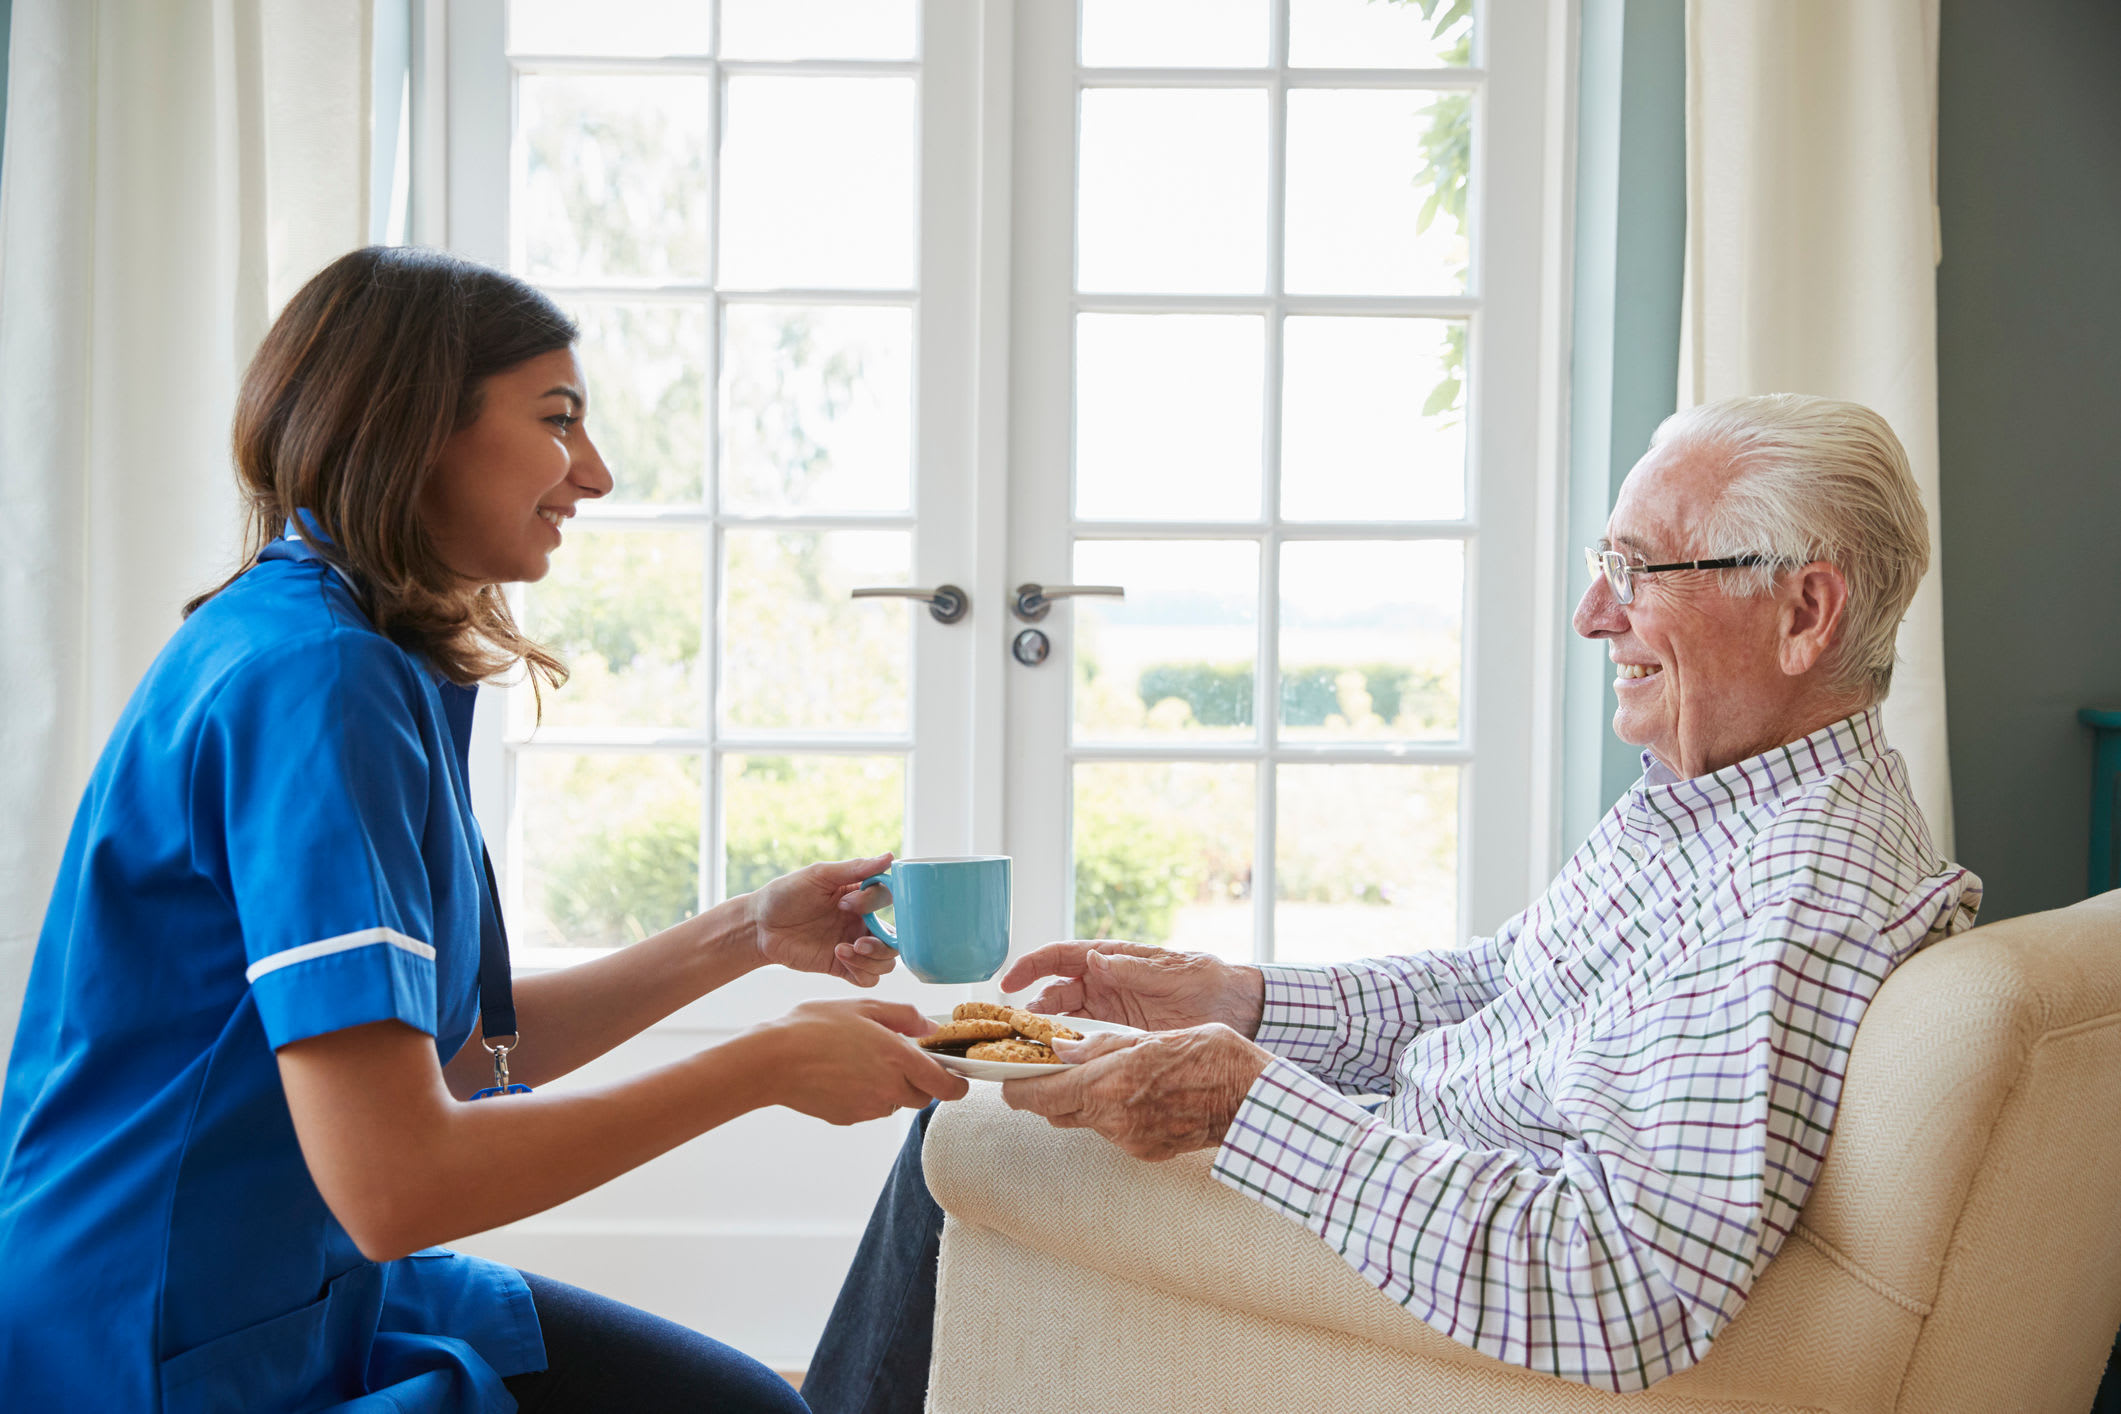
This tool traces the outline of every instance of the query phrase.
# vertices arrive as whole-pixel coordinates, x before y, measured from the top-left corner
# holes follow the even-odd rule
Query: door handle
[[[969,596],[956,585],[944,584],[933,589],[904,587],[860,587],[852,590],[851,597],[855,599],[893,597],[916,599],[926,603],[933,618],[941,624],[953,624],[962,619],[969,610]]]
[[[1047,616],[1054,600],[1071,597],[1096,596],[1124,598],[1125,590],[1122,586],[1072,585],[1043,586],[1034,582],[1021,585],[1017,588],[1012,607],[1017,617],[1026,622],[1036,622]]]

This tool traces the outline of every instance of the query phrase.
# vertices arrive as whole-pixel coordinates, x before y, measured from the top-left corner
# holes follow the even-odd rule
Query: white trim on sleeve
[[[261,977],[279,969],[331,954],[363,947],[387,944],[431,961],[435,958],[435,950],[431,945],[387,927],[375,927],[289,948],[258,960],[246,970],[246,981],[254,983]]]

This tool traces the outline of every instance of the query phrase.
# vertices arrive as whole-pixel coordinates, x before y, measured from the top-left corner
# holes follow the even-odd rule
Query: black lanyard
[[[488,908],[482,909],[479,978],[481,1042],[494,1057],[494,1084],[475,1093],[474,1099],[530,1093],[531,1087],[510,1081],[506,1057],[519,1041],[512,992],[512,970],[496,875],[490,855],[482,845]]]

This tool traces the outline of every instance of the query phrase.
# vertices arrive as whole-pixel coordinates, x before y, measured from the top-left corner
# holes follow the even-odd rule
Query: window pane
[[[1458,945],[1457,872],[1458,768],[1379,765],[1281,765],[1276,778],[1275,960],[1283,962],[1327,962]]]
[[[1088,291],[1172,293],[1262,291],[1265,282],[1266,96],[1264,91],[1091,89],[1081,95],[1078,288]]]
[[[513,54],[659,57],[673,55],[702,55],[711,52],[711,10],[699,0],[603,0],[592,6],[577,0],[508,0],[508,51]]]
[[[1267,63],[1267,6],[1264,0],[1083,0],[1081,24],[1081,62],[1088,67],[1156,66],[1257,67]]]
[[[1286,289],[1295,293],[1447,295],[1466,291],[1468,259],[1466,201],[1471,135],[1470,97],[1466,94],[1300,90],[1288,94],[1288,140]]]
[[[1290,64],[1300,67],[1415,68],[1458,66],[1469,64],[1472,32],[1471,0],[1416,0],[1385,4],[1370,0],[1290,0]]]
[[[733,288],[911,288],[914,278],[915,185],[914,82],[903,78],[740,77],[728,80],[723,156],[720,283]]]
[[[1099,519],[1250,519],[1259,515],[1264,323],[1258,316],[1084,314],[1077,320],[1076,514]]]
[[[706,434],[705,394],[709,345],[707,309],[702,305],[608,303],[583,301],[572,310],[583,331],[578,351],[588,383],[589,408],[585,425],[615,478],[612,500],[630,502],[699,502],[702,492]]]
[[[1458,321],[1293,316],[1285,321],[1282,489],[1283,515],[1298,519],[1457,519],[1465,513],[1464,389],[1467,325]]]
[[[520,134],[526,158],[519,220],[528,273],[535,278],[582,280],[610,278],[702,279],[706,276],[709,122],[713,93],[712,81],[694,76],[585,77],[525,75],[519,82]]]
[[[721,679],[722,717],[729,727],[821,731],[905,731],[909,721],[911,630],[914,600],[851,600],[855,586],[908,584],[912,537],[906,532],[798,532],[731,530],[726,533]]]
[[[1294,542],[1283,546],[1280,587],[1281,722],[1284,736],[1294,740],[1448,740],[1458,735],[1464,557],[1462,541]]]
[[[914,56],[916,25],[913,0],[721,0],[722,52],[732,59],[779,60],[834,58],[873,59],[909,59]]]
[[[564,687],[543,693],[542,724],[550,727],[705,727],[706,712],[701,640],[705,587],[703,537],[689,532],[602,530],[570,527],[547,578],[524,588],[526,632],[566,660],[572,673]],[[512,694],[516,733],[527,734],[538,722],[534,694],[519,690]]]
[[[849,757],[810,755],[754,756],[732,755],[723,759],[723,828],[725,839],[724,898],[751,891],[779,876],[820,860],[852,859],[899,851],[903,839],[905,763],[900,757]]]
[[[904,510],[909,507],[912,397],[912,316],[905,308],[819,307],[732,304],[726,308],[722,386],[723,503],[728,510],[743,512]]]
[[[1074,768],[1074,931],[1079,938],[1116,938],[1208,952],[1235,962],[1252,959],[1254,928],[1251,895],[1256,810],[1255,767],[1248,763],[1081,763]]]
[[[1247,541],[1082,541],[1074,549],[1075,583],[1124,586],[1126,598],[1084,597],[1071,600],[1074,619],[1075,735],[1078,740],[1245,740],[1254,739],[1254,683],[1257,654],[1258,543]]]
[[[532,751],[517,756],[516,806],[522,823],[523,915],[510,921],[520,946],[609,947],[632,943],[683,920],[698,911],[700,828],[702,807],[700,758],[681,754],[567,753]]]

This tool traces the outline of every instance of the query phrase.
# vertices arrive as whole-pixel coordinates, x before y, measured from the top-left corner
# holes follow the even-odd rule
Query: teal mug
[[[885,872],[864,881],[863,888],[881,884],[891,893],[895,927],[882,924],[872,912],[864,918],[873,935],[897,949],[914,976],[927,983],[973,983],[993,977],[1008,957],[1011,921],[1011,860],[1005,856],[899,859]]]

